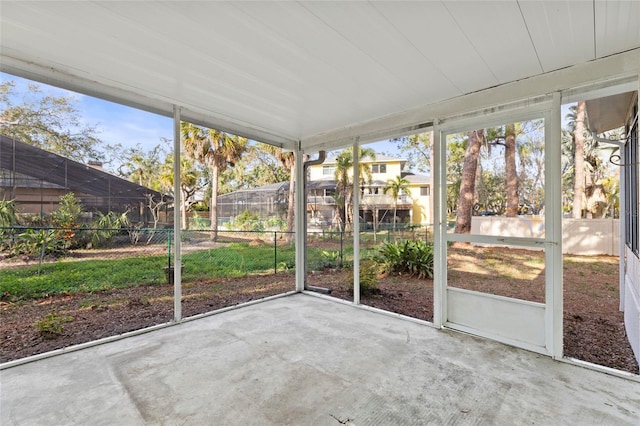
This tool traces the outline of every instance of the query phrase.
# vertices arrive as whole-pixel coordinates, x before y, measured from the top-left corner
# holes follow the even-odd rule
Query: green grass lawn
[[[37,265],[16,269],[3,270],[0,275],[0,297],[4,300],[20,300],[43,297],[47,295],[80,292],[88,292],[142,285],[167,283],[163,268],[167,266],[167,256],[141,256],[118,259],[75,261],[61,260],[55,263],[43,264],[39,275]],[[199,251],[183,255],[183,282],[223,277],[238,277],[253,273],[273,272],[275,266],[279,269],[294,269],[295,247],[278,247],[275,259],[273,246],[250,246],[245,243],[236,243],[222,248]],[[310,255],[317,256],[316,249],[310,249]]]

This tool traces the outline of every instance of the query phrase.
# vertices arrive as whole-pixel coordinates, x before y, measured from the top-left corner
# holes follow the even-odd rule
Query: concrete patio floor
[[[304,294],[294,294],[117,341],[5,369],[0,372],[0,424],[5,425],[331,425],[489,424],[586,425],[640,424],[640,383],[565,363],[493,342],[454,332],[442,331],[420,324]]]

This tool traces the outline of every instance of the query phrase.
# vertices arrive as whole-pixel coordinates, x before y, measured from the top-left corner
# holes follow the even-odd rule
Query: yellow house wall
[[[372,179],[386,182],[387,180],[392,179],[401,174],[401,161],[374,161],[376,162],[366,161],[365,164],[386,164],[387,168],[387,173],[376,173],[372,174]],[[313,181],[325,179],[334,179],[334,175],[323,175],[323,166],[333,166],[336,164],[321,164],[319,165],[314,165],[309,167],[309,180]],[[353,175],[352,171],[350,171],[349,176]]]
[[[429,196],[420,196],[420,188],[423,186],[428,186],[425,184],[418,184],[414,185],[411,185],[409,189],[413,205],[412,210],[412,215],[411,224],[430,224],[432,223],[429,206]]]

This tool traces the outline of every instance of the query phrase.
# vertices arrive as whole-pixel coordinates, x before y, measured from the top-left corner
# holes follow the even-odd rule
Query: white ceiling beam
[[[432,123],[437,120],[465,113],[502,105],[539,96],[608,80],[622,79],[640,75],[640,48],[631,51],[596,60],[488,89],[392,115],[376,119],[301,140],[301,146],[306,153],[346,145],[357,137],[361,137],[362,143],[384,140],[395,136],[394,132],[424,123]]]
[[[181,106],[176,99],[166,99],[147,97],[122,88],[105,84],[94,80],[87,76],[83,77],[62,72],[55,67],[25,61],[9,55],[5,48],[0,59],[0,71],[19,76],[43,83],[135,108],[167,117],[172,117],[174,105]],[[181,113],[182,119],[202,126],[212,128],[251,139],[294,150],[298,144],[296,140],[278,135],[264,129],[257,128],[247,123],[243,123],[224,117],[217,117],[205,111],[196,110],[182,106]]]

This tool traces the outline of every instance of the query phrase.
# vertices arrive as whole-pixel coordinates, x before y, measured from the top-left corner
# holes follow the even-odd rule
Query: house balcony
[[[408,209],[413,205],[412,200],[406,195],[400,195],[394,204],[394,197],[387,194],[366,194],[361,197],[360,204],[362,209],[371,209],[375,208],[380,209],[393,209],[394,205],[398,209]]]
[[[360,197],[360,204],[361,208],[368,209],[378,208],[379,209],[390,209],[394,208],[394,197],[387,194],[366,194]],[[333,196],[307,196],[307,204],[314,206],[336,206],[336,201]],[[413,204],[411,199],[407,195],[398,196],[396,207],[399,209],[405,209],[410,208]]]
[[[336,205],[336,201],[333,196],[308,196],[307,199],[307,205],[328,206],[334,206]]]

